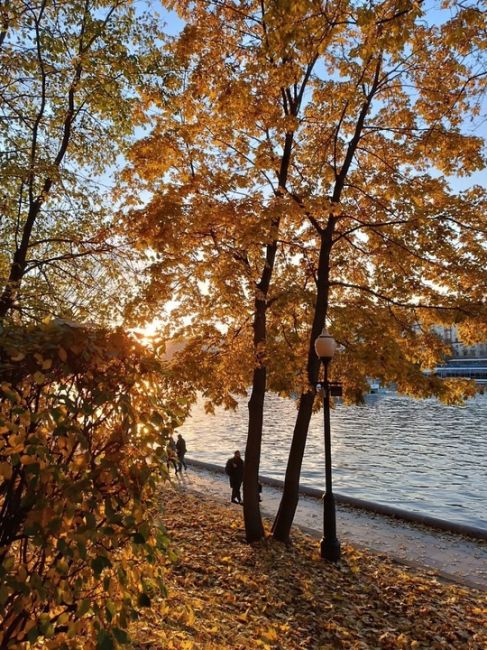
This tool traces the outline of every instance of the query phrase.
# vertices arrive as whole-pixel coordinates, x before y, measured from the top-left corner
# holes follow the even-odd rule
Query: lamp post
[[[321,551],[321,557],[336,563],[340,558],[340,544],[336,536],[336,521],[335,502],[332,490],[331,438],[330,423],[330,384],[328,380],[328,367],[334,355],[336,348],[336,341],[324,327],[322,332],[315,341],[315,350],[324,367],[323,398],[324,418],[325,475],[326,487],[323,499],[323,536],[320,547]],[[334,394],[341,394],[340,386],[334,385],[337,390]]]

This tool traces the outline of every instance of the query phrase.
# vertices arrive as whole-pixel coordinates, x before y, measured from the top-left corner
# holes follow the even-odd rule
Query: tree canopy
[[[379,2],[370,7],[341,2],[319,3],[311,1],[285,6],[273,3],[175,3],[188,23],[172,47],[173,66],[179,66],[181,83],[176,103],[162,108],[152,133],[134,147],[130,172],[153,196],[143,208],[127,217],[144,243],[160,253],[147,297],[177,298],[179,306],[168,319],[168,334],[199,339],[202,355],[211,360],[214,376],[199,377],[210,397],[212,385],[221,393],[215,399],[232,404],[228,394],[252,381],[249,431],[261,429],[264,390],[302,394],[298,418],[301,441],[291,463],[298,472],[320,367],[312,345],[327,317],[341,348],[334,372],[343,380],[346,400],[359,400],[367,388],[367,376],[396,384],[401,392],[418,396],[436,395],[447,401],[459,401],[474,390],[468,382],[442,381],[427,373],[448,351],[431,326],[436,323],[457,323],[469,340],[485,337],[485,191],[477,186],[460,194],[451,187],[450,175],[467,175],[483,167],[482,138],[466,133],[466,120],[477,115],[485,87],[485,71],[479,48],[484,20],[476,5],[450,4],[443,20],[431,19],[423,3]],[[256,484],[259,435],[247,447]],[[470,35],[468,46],[458,26],[463,25]],[[235,370],[235,348],[239,345],[239,369]]]
[[[0,173],[2,181],[0,271],[0,318],[13,310],[27,318],[51,313],[83,316],[96,307],[116,307],[116,269],[122,265],[122,255],[117,252],[122,243],[114,234],[104,174],[115,164],[132,136],[135,126],[144,120],[142,110],[144,88],[149,85],[151,71],[160,59],[160,26],[156,17],[140,12],[130,0],[75,0],[68,2],[13,0],[2,4],[2,27],[0,47]],[[164,75],[160,67],[160,85]]]
[[[153,313],[152,300],[179,302],[167,320],[173,333],[193,315],[192,331],[205,327],[215,331],[208,344],[224,347],[250,330],[256,291],[266,259],[267,244],[277,242],[277,260],[266,302],[273,334],[267,341],[275,360],[274,386],[293,391],[302,386],[303,366],[318,274],[320,244],[330,222],[330,317],[340,342],[349,397],[364,389],[364,369],[386,381],[401,380],[404,391],[418,394],[439,389],[420,374],[446,352],[429,327],[434,322],[457,322],[468,341],[484,337],[485,305],[481,289],[485,284],[485,191],[479,187],[457,193],[449,181],[452,174],[466,175],[483,167],[483,139],[465,132],[469,114],[474,119],[484,92],[485,76],[479,54],[482,15],[475,7],[452,4],[452,17],[441,24],[430,23],[422,4],[377,3],[371,10],[344,3],[296,3],[292,12],[271,2],[262,16],[260,3],[249,3],[240,11],[230,3],[205,3],[177,4],[188,22],[171,49],[182,82],[176,99],[162,108],[153,132],[132,149],[130,173],[152,194],[151,202],[127,218],[143,244],[161,253],[152,270],[152,286],[139,310]],[[394,354],[387,369],[379,357],[364,358],[379,335]],[[286,138],[293,140],[285,185],[278,184]],[[469,48],[457,33],[461,23],[471,35]],[[293,115],[293,102],[301,100],[300,115]]]

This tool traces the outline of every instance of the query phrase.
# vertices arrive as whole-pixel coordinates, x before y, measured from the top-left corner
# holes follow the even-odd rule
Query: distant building
[[[478,343],[473,345],[465,345],[459,340],[457,330],[455,326],[443,326],[439,325],[434,328],[437,334],[446,342],[451,345],[453,351],[452,358],[463,359],[461,358],[472,359],[487,358],[487,342]]]

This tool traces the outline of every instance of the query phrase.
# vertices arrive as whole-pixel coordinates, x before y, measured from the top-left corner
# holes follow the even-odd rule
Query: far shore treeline
[[[232,409],[249,387],[243,518],[248,543],[265,537],[259,506],[258,479],[266,391],[299,398],[282,499],[273,527],[274,540],[288,543],[297,502],[301,467],[311,413],[321,405],[316,389],[320,369],[313,343],[325,325],[339,343],[330,378],[342,381],[345,401],[358,403],[368,389],[367,377],[394,384],[402,394],[459,404],[478,390],[473,382],[427,373],[452,352],[434,328],[454,326],[465,345],[487,341],[486,190],[468,178],[485,168],[485,14],[478,0],[447,0],[434,10],[418,0],[382,0],[372,3],[348,0],[205,0],[135,3],[130,0],[0,0],[0,648],[41,647],[107,649],[130,643],[129,624],[165,592],[164,566],[173,557],[160,508],[167,476],[165,448],[169,435],[183,422],[198,393],[203,395],[209,412],[217,405]]]

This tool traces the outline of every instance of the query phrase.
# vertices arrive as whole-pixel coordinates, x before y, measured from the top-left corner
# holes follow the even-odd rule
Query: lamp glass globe
[[[321,359],[326,359],[331,360],[335,353],[337,344],[334,338],[328,332],[326,328],[322,328],[324,329],[315,341],[315,349],[317,356]]]

